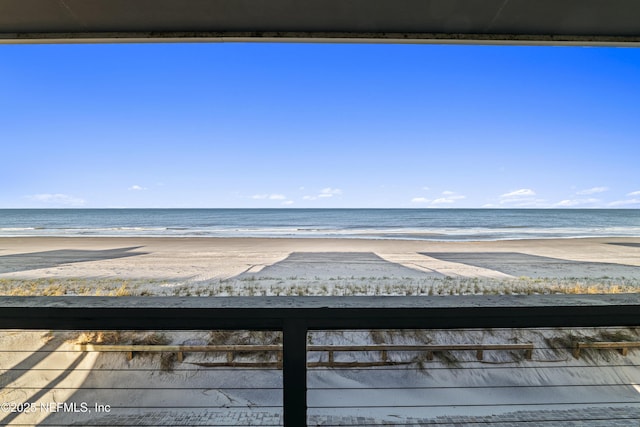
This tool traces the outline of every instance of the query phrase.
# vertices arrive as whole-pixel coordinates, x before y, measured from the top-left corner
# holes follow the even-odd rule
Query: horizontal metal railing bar
[[[473,407],[520,407],[561,406],[577,406],[582,407],[586,405],[603,405],[640,404],[640,400],[634,401],[593,401],[571,402],[560,402],[516,403],[498,403],[476,404],[455,404],[456,408]],[[416,405],[400,405],[396,404],[391,406],[379,405],[361,405],[355,406],[351,405],[339,406],[318,406],[308,405],[308,409],[367,409],[374,408],[378,409],[385,408],[436,408],[451,407],[450,404]]]
[[[445,425],[450,426],[453,424],[445,421],[439,422],[436,421],[432,422],[409,422],[393,423],[387,422],[383,425],[390,427],[396,426],[403,427],[407,427],[414,426],[419,427]],[[533,423],[541,425],[546,425],[550,423],[577,421],[585,421],[580,419],[554,419],[550,420],[518,420],[516,424]],[[321,426],[324,427],[372,427],[381,425],[379,424],[331,424],[323,423],[321,424],[310,424],[311,427]],[[514,424],[513,420],[506,421],[497,420],[493,421],[474,421],[470,423],[473,425],[489,425]],[[99,424],[92,422],[90,426],[99,427],[127,427],[134,426],[142,424]],[[628,421],[630,418],[590,418],[589,421]],[[237,427],[237,424],[197,424],[202,427]],[[53,427],[68,427],[68,424],[52,424],[48,423],[44,426]],[[166,427],[166,424],[143,424],[145,427]],[[262,427],[282,427],[282,424],[258,424]],[[33,424],[17,424],[13,423],[12,426],[28,426],[33,427]]]
[[[567,422],[584,422],[584,419],[568,418],[564,419],[534,420],[492,420],[488,421],[474,420],[468,423],[474,426],[477,425],[494,425],[509,424],[510,426],[528,423],[534,423],[534,425],[544,425],[550,423],[555,423],[562,422],[563,424]],[[414,426],[419,427],[445,425],[450,427],[453,423],[451,421],[407,422],[403,422],[396,424],[388,423],[382,424],[386,426],[394,426],[405,427]],[[342,423],[338,424],[333,424],[323,423],[321,424],[310,425],[310,427],[352,427],[364,427],[375,426],[371,424],[346,424]],[[631,418],[596,418],[590,417],[589,421],[627,421]],[[461,422],[454,425],[465,426]]]
[[[114,421],[112,421],[107,424],[99,424],[94,421],[87,425],[94,427],[127,427],[131,426],[160,427],[167,427],[167,424],[141,424],[135,420],[133,424],[114,423]],[[201,427],[238,427],[238,424],[203,424],[199,422],[196,426]],[[38,425],[44,427],[69,427],[69,424],[56,424],[47,422]],[[249,426],[253,425],[263,427],[282,427],[284,424],[264,424],[241,424],[239,425]],[[13,422],[10,426],[25,426],[34,427],[33,423],[26,424]],[[186,425],[182,423],[181,425]]]
[[[216,406],[212,405],[204,406],[175,406],[171,405],[159,406],[128,406],[110,405],[110,410],[125,409],[156,409],[165,411],[169,411],[175,409],[218,409],[222,408],[227,409],[245,409],[249,408],[266,409],[282,409],[282,405],[226,405]]]
[[[502,389],[517,388],[524,389],[563,388],[580,387],[585,388],[624,387],[635,386],[638,384],[632,383],[620,383],[616,384],[560,384],[538,385],[508,385],[474,386],[469,385],[459,386],[430,386],[420,387],[416,386],[394,387],[308,387],[308,391],[321,390],[325,391],[334,390],[425,390],[448,389]],[[110,390],[151,390],[155,391],[178,390],[210,390],[212,386],[206,387],[31,387],[27,386],[21,387],[13,387],[5,386],[2,390]],[[282,387],[215,387],[216,390],[282,390]]]
[[[227,371],[232,372],[251,371],[272,372],[276,374],[281,374],[283,369],[267,368],[230,368],[216,368],[216,372],[223,372]],[[10,368],[12,369],[0,370],[0,374],[7,372],[47,372],[54,373],[59,372],[61,373],[66,371],[66,369],[40,368]],[[74,372],[113,372],[113,368],[74,368]],[[128,368],[126,369],[121,369],[120,372],[132,373],[135,372],[158,372],[158,368],[140,369],[142,368]],[[174,368],[171,372],[199,372],[203,369],[186,369]]]
[[[442,329],[508,327],[636,326],[640,324],[640,294],[614,294],[608,295],[467,296],[441,297],[416,296],[410,297],[227,297],[223,298],[151,297],[0,297],[0,329],[40,329],[77,330],[81,324],[83,330],[120,329],[137,330],[177,330],[244,329],[271,330],[283,328],[285,320],[303,319],[308,330],[321,329]]]
[[[540,367],[542,366],[527,366],[521,362],[516,361],[502,362],[493,362],[470,360],[468,361],[456,361],[457,366],[431,366],[431,363],[438,363],[437,361],[431,362],[424,362],[430,364],[428,370],[475,370],[500,369],[556,369],[569,369],[573,368],[582,369],[589,366],[584,365],[554,366]],[[428,369],[403,365],[399,365],[393,368],[383,366],[372,369],[366,369],[357,367],[347,368],[341,368],[341,371],[360,371],[371,370],[375,372],[383,371],[413,370],[424,371]],[[633,364],[621,364],[611,365],[607,364],[606,368],[619,367],[636,367],[639,365]],[[567,361],[567,359],[552,361],[542,361],[533,359],[537,363],[552,363],[557,364]],[[328,371],[333,369],[324,366],[312,369],[313,372]],[[471,366],[467,367],[458,365],[476,365],[480,363],[482,367]],[[509,366],[491,366],[500,364]]]
[[[202,387],[128,387],[67,387],[32,387],[26,386],[16,387],[4,386],[2,390],[41,390],[45,391],[50,390],[124,390],[149,390],[156,391],[179,390],[188,390],[192,391],[203,390],[211,390],[212,386]],[[213,387],[217,390],[230,390],[234,391],[241,390],[282,390],[282,387],[227,387],[221,386],[219,387]]]
[[[95,427],[132,427],[136,426],[155,427],[167,427],[167,424],[114,424],[112,421],[108,424],[98,424],[94,422],[91,422],[90,426]],[[198,427],[238,427],[238,424],[206,424],[198,423]],[[41,424],[41,426],[52,427],[69,427],[69,424],[57,424],[47,423],[45,424]],[[259,424],[260,427],[282,427],[284,424]],[[25,424],[19,423],[21,424],[12,423],[12,426],[16,426],[33,427],[33,423]],[[340,426],[349,426],[344,424],[340,424]],[[246,426],[250,426],[252,424],[245,424]],[[328,424],[323,424],[324,427]],[[364,427],[361,424],[360,427]]]
[[[551,401],[531,403],[524,403],[520,402],[510,403],[502,403],[498,402],[470,404],[455,404],[456,408],[497,408],[502,407],[506,408],[517,407],[521,409],[547,407],[551,406],[560,407],[564,409],[591,407],[595,405],[602,407],[609,405],[638,405],[640,401],[636,400],[614,400],[612,401],[602,400],[596,401],[562,402]],[[151,411],[160,410],[172,411],[175,410],[190,410],[241,409],[252,409],[250,410],[263,409],[278,410],[282,409],[282,405],[233,405],[226,404],[222,405],[195,406],[185,405],[143,406],[129,406],[109,405],[112,415],[119,410]],[[392,405],[333,405],[329,406],[313,405],[308,406],[308,410],[323,409],[402,409],[400,408],[411,409],[448,408],[451,404],[437,404],[421,405],[396,404]]]
[[[513,427],[513,424],[530,423],[535,425],[539,424],[563,422],[568,421],[584,421],[584,419],[568,418],[556,418],[558,419],[534,420],[519,420],[515,421],[511,419],[503,420],[498,419],[487,421],[477,420],[471,421],[468,423],[472,425],[483,424],[492,425],[509,424]],[[416,422],[408,421],[402,421],[398,424],[386,423],[381,425],[390,426],[400,426],[404,427],[409,426],[420,426],[418,427],[444,425],[451,426],[453,423],[447,420],[437,421],[420,421]],[[589,421],[627,421],[633,418],[623,417],[597,417],[593,418],[589,418]],[[312,424],[313,427],[318,426],[326,427],[328,426],[335,427],[362,426],[364,425],[369,426],[372,424],[335,424],[324,423],[320,424]],[[465,426],[461,422],[454,425],[456,425]]]
[[[111,422],[108,424],[98,424],[94,422],[91,422],[90,426],[95,427],[133,427],[137,426],[154,427],[167,427],[166,424],[115,424]],[[206,424],[198,423],[198,427],[238,427],[238,424]],[[69,427],[69,424],[57,424],[47,423],[45,424],[40,424],[40,426],[53,427]],[[284,424],[259,424],[260,427],[282,427]],[[21,423],[17,424],[12,422],[11,426],[16,426],[33,427],[33,423],[25,424]],[[251,424],[243,424],[246,426],[251,426]],[[349,426],[344,424],[340,424],[340,426]],[[324,427],[328,424],[323,424]],[[361,425],[360,425],[360,427],[365,427]]]
[[[391,427],[395,426],[402,427],[407,427],[414,426],[419,427],[444,425],[451,426],[452,422],[443,421],[439,422],[436,421],[432,422],[405,422],[397,423],[385,422],[384,426]],[[544,426],[550,423],[555,423],[567,421],[585,421],[580,419],[553,419],[549,420],[518,420],[517,424],[535,423]],[[323,423],[321,424],[310,424],[311,427],[321,426],[326,427],[372,427],[382,425],[380,424],[331,424]],[[491,425],[514,424],[513,420],[506,421],[497,420],[493,421],[474,421],[470,423],[473,425]],[[97,424],[93,421],[90,426],[99,427],[127,427],[141,424]],[[589,421],[628,421],[630,418],[590,418]],[[237,427],[237,424],[197,424],[203,427]],[[146,427],[166,427],[166,424],[142,424]],[[258,424],[262,427],[282,427],[282,424]],[[52,424],[48,423],[44,426],[53,427],[69,427],[65,424]],[[33,424],[17,424],[13,423],[14,426],[28,426],[33,427]],[[584,426],[595,425],[590,423]]]
[[[475,367],[448,367],[430,366],[427,370],[465,370],[469,371],[478,370],[495,370],[514,369],[514,365],[522,362],[500,362],[498,363],[511,366],[491,366],[495,363],[485,362],[482,363],[490,366]],[[402,365],[395,368],[381,367],[374,370],[361,368],[341,369],[341,371],[372,371],[376,372],[383,371],[424,371],[424,369]],[[546,366],[548,367],[518,365],[516,369],[583,369],[588,366],[582,365],[556,366]],[[42,368],[10,368],[0,372],[15,371],[62,372],[66,369]],[[74,372],[112,372],[113,369],[94,368],[90,369],[74,368]],[[121,370],[124,372],[157,372],[159,369],[130,368]],[[635,364],[607,364],[605,368],[639,367]],[[197,372],[202,369],[195,369],[174,368],[172,372]],[[227,371],[238,372],[245,369],[231,368],[216,368],[216,371]],[[311,371],[313,372],[330,371],[333,369],[327,368],[318,368]],[[281,372],[281,369],[265,369],[258,370],[277,373]],[[477,361],[459,361],[458,364],[477,364]],[[562,363],[565,359],[558,361],[545,361],[548,363]],[[256,370],[247,368],[246,370]],[[546,362],[544,361],[535,361],[538,362]]]
[[[517,388],[521,389],[568,388],[574,388],[578,387],[583,388],[626,387],[638,385],[634,383],[618,383],[614,384],[560,384],[538,385],[502,385],[480,386],[467,385],[453,386],[427,386],[421,387],[417,386],[395,387],[315,387],[309,387],[308,391],[317,390],[401,390],[419,390],[458,389],[502,389]]]
[[[520,328],[518,329],[525,329],[539,331],[549,331],[558,332],[575,330],[575,327],[565,327],[555,326],[553,327],[542,327]],[[456,328],[456,331],[463,332],[485,332],[489,328],[479,327],[472,328],[468,327],[466,328]],[[388,332],[407,332],[417,330],[414,328],[396,328],[390,329],[384,328],[386,329],[373,329]],[[592,327],[600,330],[615,330],[624,329],[624,326],[596,326]],[[514,328],[510,327],[493,327],[488,330],[490,330],[495,332],[508,331]],[[361,332],[361,329],[354,329],[344,328],[339,331],[349,333],[354,333]],[[450,329],[434,328],[427,328],[431,332],[442,332],[447,331]],[[334,329],[320,330],[322,329],[317,329],[310,332],[313,334],[320,332],[334,332]]]
[[[490,421],[470,421],[468,424],[472,426],[485,425],[507,425],[510,427],[523,425],[548,426],[557,427],[559,422],[581,421],[584,423],[584,419],[567,419],[565,420],[559,419],[557,420],[546,420],[542,421],[536,420],[520,420],[516,421],[512,420],[504,421],[500,420]],[[403,422],[396,423],[386,422],[382,425],[389,427],[416,427],[439,426],[443,425],[449,427],[453,425],[462,427],[466,424],[459,423],[455,424],[446,421],[414,422]],[[309,427],[377,427],[382,424],[347,424],[343,423],[337,424],[324,423],[320,424],[309,424]],[[580,424],[586,427],[603,427],[603,424],[595,424],[591,422],[622,421],[629,421],[629,418],[590,418],[588,424]],[[159,426],[151,426],[154,427],[161,427]],[[221,427],[217,425],[214,427]]]

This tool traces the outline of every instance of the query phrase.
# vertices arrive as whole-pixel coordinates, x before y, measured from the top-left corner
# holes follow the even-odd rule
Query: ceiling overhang
[[[421,43],[597,45],[640,46],[640,1],[634,0],[0,0],[0,43],[147,42],[200,41],[265,41]]]

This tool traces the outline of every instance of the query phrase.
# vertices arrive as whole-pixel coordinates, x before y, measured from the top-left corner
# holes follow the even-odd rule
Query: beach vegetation
[[[163,372],[173,372],[175,364],[177,360],[177,357],[175,353],[161,353],[160,356],[160,370]]]
[[[459,360],[449,351],[433,351],[433,357],[438,360],[442,363],[447,367],[451,369],[458,368],[461,366]]]
[[[625,331],[621,330],[603,330],[598,333],[598,337],[600,341],[619,342],[627,342],[634,341],[638,340],[638,333],[637,329],[634,330],[630,329]]]
[[[123,283],[119,288],[115,290],[115,296],[120,297],[126,296],[130,296],[133,294],[132,293],[128,288],[126,283]]]
[[[96,344],[111,345],[122,344],[126,339],[124,333],[120,331],[95,331],[93,332],[83,332],[78,335],[75,339],[75,344]]]
[[[293,280],[270,278],[246,280],[248,278],[201,281],[179,280],[171,282],[148,279],[90,278],[50,278],[30,279],[0,278],[0,295],[15,296],[58,296],[67,295],[90,296],[197,296],[201,297],[218,296],[279,296],[283,295],[310,296],[412,296],[427,295],[431,296],[456,295],[542,295],[565,294],[612,294],[640,292],[640,279],[619,277],[597,278],[518,278],[502,279],[492,278],[436,277],[414,278],[409,277],[391,278],[350,278],[338,276],[324,279],[300,278]]]
[[[410,363],[414,364],[418,370],[424,374],[428,374],[427,365],[430,361],[426,354],[425,353],[421,353],[416,355],[411,359]]]
[[[133,339],[131,344],[138,345],[166,345],[170,343],[170,340],[166,334],[157,332],[153,332]]]
[[[64,286],[57,284],[59,285],[50,285],[43,289],[42,294],[44,296],[61,296],[66,294],[66,289]]]

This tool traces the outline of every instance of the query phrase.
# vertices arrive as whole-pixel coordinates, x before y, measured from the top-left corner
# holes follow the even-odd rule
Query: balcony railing
[[[306,427],[308,420],[308,351],[319,349],[308,346],[308,332],[322,330],[457,329],[480,328],[542,328],[633,327],[640,326],[640,299],[639,295],[619,294],[610,295],[483,296],[435,297],[283,297],[177,298],[131,297],[119,298],[97,297],[0,297],[0,329],[93,330],[277,330],[282,331],[283,422],[286,427]],[[392,346],[381,349],[365,347],[361,351],[393,351]],[[480,359],[478,351],[487,350],[476,346],[474,354]]]

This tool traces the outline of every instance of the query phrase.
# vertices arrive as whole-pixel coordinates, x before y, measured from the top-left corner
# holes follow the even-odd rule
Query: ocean
[[[626,209],[364,209],[1,209],[0,214],[0,236],[38,236],[209,237],[271,237],[400,239],[440,241],[482,241],[516,239],[563,238],[625,236],[640,237],[640,210]]]

